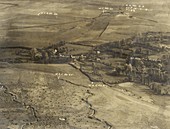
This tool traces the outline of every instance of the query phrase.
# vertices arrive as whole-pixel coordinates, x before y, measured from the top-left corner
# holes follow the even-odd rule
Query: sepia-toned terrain
[[[0,129],[170,129],[170,42],[170,1],[166,0],[140,0],[138,1],[132,0],[38,0],[0,0],[0,99]]]

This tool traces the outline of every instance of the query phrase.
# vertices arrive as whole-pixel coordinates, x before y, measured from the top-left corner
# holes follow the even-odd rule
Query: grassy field
[[[169,96],[160,96],[151,91],[148,86],[138,84],[131,82],[127,82],[127,76],[123,75],[112,75],[113,71],[119,64],[123,67],[126,61],[126,55],[130,50],[138,48],[130,48],[130,45],[126,51],[123,47],[124,56],[121,57],[117,54],[122,53],[122,47],[115,48],[114,43],[119,43],[118,41],[124,39],[128,42],[128,38],[136,40],[135,36],[141,33],[149,32],[169,32],[170,28],[170,2],[167,0],[130,0],[100,0],[41,0],[37,1],[33,0],[0,0],[0,47],[10,47],[12,48],[4,48],[0,49],[0,60],[5,62],[0,62],[0,128],[4,129],[8,128],[13,129],[104,129],[169,129],[170,125],[170,100]],[[33,61],[30,56],[30,48],[43,48],[61,41],[67,41],[63,47],[68,48],[68,53],[63,52],[62,54],[67,56],[72,55],[79,57],[81,55],[88,56],[85,60],[77,59],[77,61],[72,61],[60,64],[38,64]],[[151,56],[159,57],[164,52],[156,52],[151,50]],[[151,43],[150,48],[161,43],[154,41],[146,43]],[[16,63],[14,58],[18,58],[21,63]],[[169,46],[169,39],[163,44]],[[21,48],[13,49],[12,47],[19,47]],[[54,60],[60,60],[59,57]],[[98,73],[94,72],[96,68]],[[20,50],[20,54],[16,53]]]
[[[169,30],[169,2],[164,0],[163,2],[158,0],[153,2],[151,1],[140,1],[136,2],[131,1],[130,3],[126,1],[83,1],[55,1],[37,1],[39,2],[30,1],[24,0],[26,1],[13,1],[11,6],[9,3],[12,1],[4,1],[0,4],[0,8],[3,10],[0,15],[2,20],[1,21],[2,24],[0,32],[1,32],[1,46],[17,46],[15,45],[23,46],[40,47],[45,46],[50,44],[48,43],[54,43],[61,40],[68,41],[81,41],[94,42],[94,44],[109,41],[117,40],[129,37],[137,33],[149,31],[162,31],[164,32]],[[144,8],[148,9],[148,11],[142,10],[137,10],[134,12],[128,11],[124,8],[126,4],[144,5]],[[113,9],[108,13],[103,13],[99,8],[105,7],[111,8]],[[125,14],[119,14],[121,8]],[[5,8],[3,3],[6,3]],[[134,16],[130,18],[129,16]]]

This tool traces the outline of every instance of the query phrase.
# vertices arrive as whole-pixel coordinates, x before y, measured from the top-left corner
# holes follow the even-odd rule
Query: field
[[[140,33],[148,31],[160,31],[167,32],[169,29],[169,2],[165,0],[161,1],[158,0],[153,2],[151,1],[132,2],[124,1],[114,1],[114,2],[110,0],[106,1],[92,1],[88,0],[83,2],[79,0],[77,2],[73,1],[52,1],[54,0],[46,1],[36,1],[38,2],[23,0],[25,1],[4,1],[2,0],[0,5],[3,12],[1,12],[1,46],[16,46],[43,47],[47,45],[52,44],[59,41],[67,41],[72,42],[81,41],[85,41],[90,44],[94,44],[103,43],[110,41],[117,40],[133,36],[137,33]],[[143,10],[136,10],[136,12],[132,12],[123,8],[127,4],[143,5],[145,6]],[[101,7],[112,8],[113,10],[107,11],[110,13],[102,13]],[[126,14],[120,14],[118,13],[123,10]],[[14,4],[12,5],[8,4],[10,2]],[[144,11],[145,8],[150,11]],[[7,3],[5,6],[2,3]]]
[[[45,65],[24,64],[20,65],[16,65],[8,68],[1,69],[1,83],[7,87],[8,87],[8,92],[3,93],[3,89],[1,87],[1,128],[14,128],[19,129],[22,127],[27,129],[38,128],[56,129],[75,128],[86,129],[88,128],[93,129],[97,128],[106,129],[110,127],[118,129],[134,129],[138,128],[140,129],[144,128],[149,129],[154,127],[168,129],[169,125],[169,97],[167,96],[158,96],[153,94],[147,87],[131,83],[120,84],[116,87],[110,87],[101,83],[96,83],[92,84],[87,77],[80,73],[80,71],[75,69],[68,65]],[[62,75],[57,77],[55,73],[73,74],[70,76]],[[37,70],[37,67],[42,67]]]
[[[131,78],[125,70],[123,69],[128,59],[132,54],[145,61],[144,64],[147,68],[152,67],[142,58],[147,56],[148,59],[153,61],[153,68],[157,69],[158,65],[157,60],[161,59],[165,56],[164,62],[162,68],[169,77],[170,73],[170,55],[169,51],[170,31],[170,2],[167,0],[141,0],[137,1],[133,0],[103,0],[88,0],[84,1],[80,0],[41,0],[37,1],[31,0],[1,0],[0,3],[0,96],[0,129],[169,129],[170,125],[170,99],[169,95],[161,95],[150,88],[150,85],[139,81],[138,77]],[[37,60],[32,59],[31,51],[34,47],[41,55],[45,51],[57,50],[58,54],[54,55],[47,61],[42,57]],[[158,80],[164,85],[168,86],[169,80],[163,79]],[[134,52],[140,48],[145,52],[138,55]],[[115,71],[119,68],[124,70],[119,72]],[[137,70],[141,67],[136,66],[136,71],[140,74]],[[56,44],[57,49],[54,49]],[[166,45],[166,48],[161,47]]]

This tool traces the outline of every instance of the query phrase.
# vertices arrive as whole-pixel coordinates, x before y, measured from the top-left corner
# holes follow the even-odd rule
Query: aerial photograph
[[[0,0],[0,129],[170,129],[170,0]]]

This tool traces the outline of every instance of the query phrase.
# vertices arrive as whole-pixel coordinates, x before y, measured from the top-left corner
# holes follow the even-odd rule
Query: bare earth
[[[105,84],[102,82],[92,82],[86,74],[69,64],[41,64],[27,63],[17,64],[14,63],[6,65],[0,64],[0,129],[170,129],[170,96],[155,95],[147,86],[130,82],[114,84]],[[115,41],[128,38],[135,34],[149,31],[158,32],[168,32],[170,29],[170,1],[166,0],[141,0],[137,1],[119,0],[88,0],[84,1],[80,0],[40,0],[36,2],[33,0],[0,0],[0,47],[14,47],[18,46],[42,48],[59,41],[63,41],[74,42],[66,46],[74,49],[73,54],[89,52],[93,46],[104,44],[110,41]],[[144,5],[149,11],[126,12],[126,14],[120,14],[120,7],[126,4],[133,4]],[[110,15],[102,15],[101,7],[105,7],[114,8]],[[1,54],[0,58],[5,58],[12,55],[11,53],[5,53],[0,50]],[[82,42],[88,46],[74,45],[76,42]],[[115,81],[120,78],[110,77],[107,81]],[[133,16],[132,18],[128,16]]]
[[[21,65],[13,65],[9,68],[0,68],[0,72],[1,83],[8,87],[9,93],[3,93],[3,88],[1,91],[1,128],[14,128],[18,129],[22,126],[29,129],[36,128],[58,129],[67,128],[93,129],[97,128],[104,129],[104,128],[108,129],[110,124],[111,128],[121,129],[151,129],[153,128],[168,129],[170,121],[170,101],[168,96],[157,96],[147,92],[148,87],[130,83],[122,84],[121,83],[119,88],[110,87],[106,85],[95,84],[100,86],[90,86],[91,83],[86,76],[82,74],[79,70],[75,69],[68,65],[38,65],[25,64]],[[58,78],[54,73],[74,74],[70,76],[62,76]],[[16,95],[16,101],[12,102],[13,95]],[[43,68],[37,71],[34,71],[38,66]],[[33,107],[36,111],[32,111],[29,106]],[[5,103],[4,99],[9,99]],[[19,116],[14,119],[12,118],[15,116]],[[90,116],[95,116],[94,118],[90,118]],[[61,118],[65,119],[64,121],[60,120]]]

